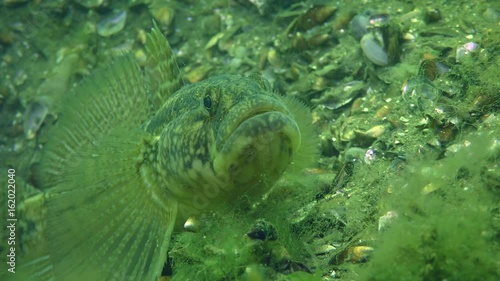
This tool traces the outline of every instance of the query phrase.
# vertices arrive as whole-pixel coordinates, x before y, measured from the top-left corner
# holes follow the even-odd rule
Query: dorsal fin
[[[64,168],[69,162],[73,161],[75,155],[79,149],[91,143],[97,143],[102,136],[114,128],[136,129],[149,117],[149,109],[144,82],[143,75],[138,66],[130,56],[122,56],[109,66],[98,70],[74,89],[68,96],[65,101],[59,122],[50,132],[48,141],[43,153],[41,165],[42,170],[41,177],[41,182],[44,188],[52,187],[61,181]]]
[[[169,44],[154,21],[153,26],[146,43],[147,59],[147,63],[145,68],[147,80],[149,88],[149,100],[151,104],[151,108],[152,112],[156,112],[165,102],[173,94],[182,86],[180,72]]]

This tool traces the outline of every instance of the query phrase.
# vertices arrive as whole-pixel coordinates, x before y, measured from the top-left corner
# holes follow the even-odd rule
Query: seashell
[[[366,151],[363,159],[365,163],[370,164],[374,163],[377,159],[378,158],[378,154],[377,154],[375,149],[374,148],[370,148],[367,150]]]
[[[365,156],[366,152],[366,149],[358,147],[351,147],[347,149],[344,154],[344,158],[348,161],[350,161],[363,160]]]
[[[269,52],[267,54],[267,59],[269,63],[273,66],[277,68],[279,68],[283,67],[284,62],[283,61],[280,54],[279,53],[275,48],[270,48]]]
[[[353,263],[359,263],[366,262],[373,251],[374,250],[372,247],[366,246],[357,246],[350,248],[346,251],[348,252],[346,260]]]
[[[107,37],[117,33],[123,29],[125,25],[127,14],[125,10],[121,10],[123,11],[116,11],[112,13],[112,14],[101,21],[97,24],[97,31],[100,36]]]
[[[378,138],[381,136],[382,136],[386,129],[384,125],[377,125],[373,127],[364,132],[367,136],[374,138]]]
[[[318,103],[324,105],[326,108],[334,110],[339,108],[348,104],[361,94],[365,90],[366,86],[362,81],[355,80],[346,83],[341,87],[331,88],[325,91],[324,95],[317,99],[312,99],[312,103]]]
[[[189,217],[186,221],[183,226],[185,230],[189,231],[190,232],[196,232],[199,228],[199,222],[196,218],[192,217]]]
[[[360,40],[367,32],[368,34],[368,30],[367,28],[369,24],[370,18],[368,14],[359,14],[355,16],[354,16],[350,23],[350,30],[352,35],[356,40]]]
[[[399,25],[395,24],[390,24],[384,31],[383,35],[384,43],[387,49],[388,56],[389,62],[391,65],[399,61],[400,47],[400,42],[402,37],[401,32]]]
[[[350,247],[344,250],[334,257],[330,262],[332,264],[337,264],[335,265],[341,264],[345,262],[358,263],[366,262],[373,251],[374,250],[372,247],[366,246],[353,246],[355,247]]]
[[[424,58],[422,61],[420,65],[419,71],[419,75],[422,75],[432,81],[436,79],[438,75],[438,66],[436,57],[428,53],[424,53]]]
[[[382,107],[377,110],[374,116],[375,118],[380,119],[384,119],[391,111],[391,110],[390,106],[387,105],[383,105]]]
[[[321,91],[328,87],[328,80],[324,77],[320,76],[315,79],[313,85],[312,84],[312,89],[316,91]]]
[[[23,128],[25,135],[27,139],[33,139],[36,135],[38,131],[45,119],[48,113],[48,108],[44,103],[38,102],[32,102],[28,107],[24,115]]]
[[[367,147],[371,145],[377,138],[370,135],[363,131],[359,130],[354,130],[354,137],[351,139],[352,143],[352,144],[363,147]]]
[[[389,225],[395,221],[398,217],[398,215],[396,211],[389,211],[378,219],[378,232],[386,230]]]
[[[247,236],[252,239],[254,239],[266,241],[273,241],[277,239],[277,229],[270,223],[264,220],[257,220],[255,224],[252,227],[247,233]]]
[[[328,253],[336,249],[337,248],[333,246],[328,244],[324,244],[326,245],[321,245],[317,247],[314,249],[314,253],[317,255],[320,255]]]
[[[424,18],[425,22],[428,23],[434,23],[439,21],[442,17],[441,12],[436,8],[428,8],[425,13]]]
[[[411,78],[407,80],[403,86],[402,93],[403,99],[408,103],[411,108],[416,107],[422,111],[430,114],[431,111],[434,111],[434,103],[439,97],[441,93],[433,84],[429,79],[424,76],[417,76]]]
[[[356,98],[352,103],[351,107],[350,112],[353,113],[357,112],[363,109],[362,107],[361,107],[364,101],[362,98]]]
[[[315,47],[319,46],[328,41],[328,40],[332,38],[327,34],[319,34],[315,35],[310,38],[309,38],[308,42],[311,47]]]
[[[471,55],[478,52],[480,48],[479,49],[479,45],[473,42],[469,42],[465,44],[457,49],[456,54],[456,61],[457,63],[462,62]]]
[[[433,192],[439,189],[440,187],[437,185],[433,183],[428,183],[430,184],[425,185],[422,190],[423,195],[424,194],[428,194]]]
[[[494,105],[499,103],[500,101],[500,97],[499,97],[495,95],[491,95],[485,94],[487,95],[482,95],[478,96],[473,100],[471,104],[471,110],[470,108],[469,112],[474,115],[480,114],[483,114],[491,110],[494,106]]]
[[[360,43],[364,54],[370,61],[377,65],[382,66],[387,66],[389,63],[389,57],[388,53],[384,50],[384,46],[383,42],[379,36],[377,36],[373,33],[366,33],[362,38]]]
[[[356,14],[349,10],[340,10],[338,14],[336,16],[332,24],[333,31],[344,33],[344,30],[348,28],[352,19]]]
[[[306,39],[301,32],[298,32],[293,36],[292,41],[292,47],[301,51],[303,51],[309,49],[309,43]]]
[[[211,37],[209,41],[207,43],[205,47],[206,51],[207,50],[211,48],[217,44],[218,44],[219,40],[224,37],[224,33],[220,32],[222,33],[218,33]]]
[[[334,14],[337,9],[336,7],[332,6],[320,5],[316,5],[310,9],[302,15],[296,18],[292,24],[296,30],[305,31],[310,29],[324,22],[330,18]]]
[[[378,28],[383,27],[388,25],[390,19],[390,15],[388,14],[374,14],[376,15],[372,15],[369,20],[369,25],[375,28]]]
[[[334,148],[332,137],[328,137],[323,135],[320,136],[321,150],[321,154],[324,156],[328,157],[332,157],[338,155],[338,151]]]
[[[453,140],[456,135],[457,131],[457,130],[453,124],[448,124],[438,128],[438,130],[437,135],[439,139],[440,142],[445,142],[447,143]]]
[[[159,1],[155,1],[151,6],[150,4],[150,11],[153,17],[157,22],[163,26],[170,26],[174,18],[175,13],[173,9],[167,6],[166,7],[164,3],[155,3]]]

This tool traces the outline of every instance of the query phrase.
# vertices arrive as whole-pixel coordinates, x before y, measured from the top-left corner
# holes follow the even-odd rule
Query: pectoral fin
[[[111,64],[96,71],[93,76],[89,77],[69,93],[64,105],[59,122],[48,134],[49,140],[44,148],[42,158],[40,180],[44,189],[57,185],[63,181],[65,167],[78,160],[78,154],[84,147],[94,144],[111,131],[118,128],[137,129],[149,116],[149,108],[143,74],[137,65],[130,56],[124,56],[117,59]]]
[[[139,132],[121,132],[108,135],[98,146],[91,146],[83,150],[76,164],[70,163],[64,170],[65,180],[46,194],[46,206],[45,235],[49,262],[41,260],[45,267],[38,270],[40,277],[51,271],[56,281],[64,280],[79,281],[97,280],[101,281],[126,280],[157,281],[164,263],[169,241],[177,211],[177,201],[167,200],[154,192],[154,188],[142,178],[143,170],[148,168],[142,155],[144,151],[144,136]]]

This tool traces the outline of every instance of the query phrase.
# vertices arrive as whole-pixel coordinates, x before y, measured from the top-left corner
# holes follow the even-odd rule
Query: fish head
[[[259,194],[266,191],[268,187],[278,180],[293,160],[295,153],[299,150],[301,143],[301,134],[300,129],[292,114],[279,96],[271,90],[269,83],[265,80],[257,76],[252,76],[247,78],[235,77],[240,82],[232,81],[235,87],[226,88],[227,93],[222,96],[221,108],[222,116],[216,123],[214,128],[215,136],[215,141],[213,145],[213,168],[216,174],[228,181],[235,192],[239,194]]]
[[[203,209],[243,195],[261,195],[281,177],[300,149],[302,139],[301,130],[294,114],[290,111],[282,97],[272,91],[268,82],[256,76],[246,77],[234,75],[224,75],[215,77],[183,88],[174,95],[169,105],[164,106],[170,112],[162,114],[171,119],[163,129],[159,143],[159,161],[166,182],[172,182],[166,186],[183,203],[197,209]]]

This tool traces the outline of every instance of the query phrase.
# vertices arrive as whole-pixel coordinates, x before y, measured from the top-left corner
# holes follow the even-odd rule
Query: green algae
[[[318,234],[318,229],[314,230],[309,226],[305,227],[294,225],[291,219],[297,215],[297,210],[310,202],[319,191],[317,179],[299,174],[287,174],[266,197],[264,201],[256,205],[248,204],[242,204],[225,208],[217,212],[204,214],[199,221],[196,233],[186,232],[176,233],[173,237],[173,247],[169,254],[172,264],[173,273],[172,280],[300,280],[300,272],[296,278],[288,276],[291,272],[304,270],[315,265],[314,255],[301,237]],[[254,224],[263,218],[273,225],[277,233],[277,239],[268,240],[250,239],[247,234]],[[313,274],[303,272],[307,277],[314,278]],[[314,271],[321,274],[320,270]]]
[[[498,211],[499,193],[498,186],[492,186],[485,182],[483,176],[485,167],[498,165],[498,140],[494,136],[498,136],[498,126],[488,132],[469,138],[471,144],[446,159],[431,161],[410,161],[412,167],[399,177],[392,176],[387,182],[392,185],[393,194],[384,196],[381,204],[388,210],[395,210],[399,217],[379,237],[373,257],[366,267],[360,270],[360,280],[498,280],[500,276],[499,266],[500,256],[498,237],[500,230],[498,226]],[[432,189],[425,188],[431,185]]]

